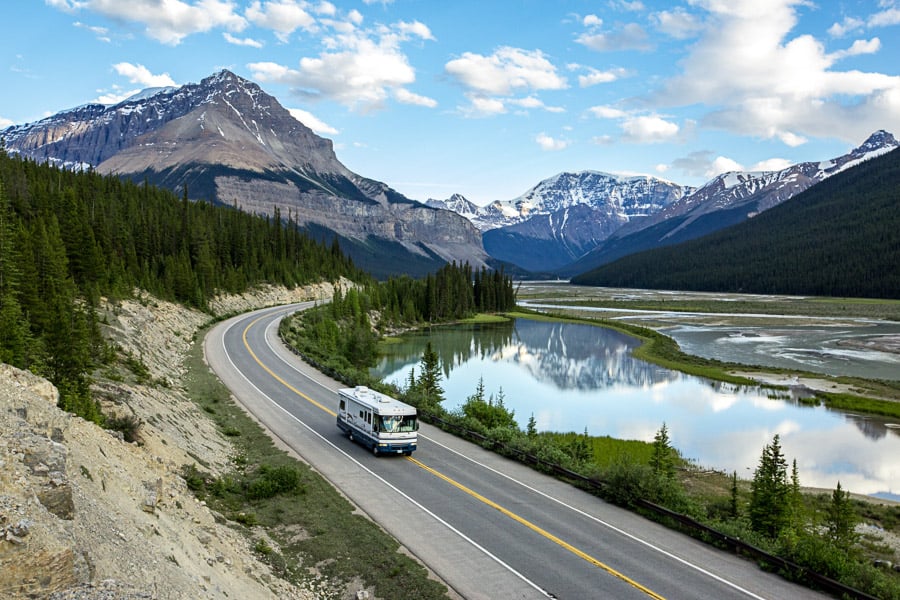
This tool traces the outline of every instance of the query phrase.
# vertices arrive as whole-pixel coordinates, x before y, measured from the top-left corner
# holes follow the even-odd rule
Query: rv
[[[337,426],[348,435],[352,441],[357,441],[369,448],[376,454],[388,453],[409,455],[416,449],[418,424],[415,408],[391,397],[363,386],[338,390],[339,408],[337,416]]]

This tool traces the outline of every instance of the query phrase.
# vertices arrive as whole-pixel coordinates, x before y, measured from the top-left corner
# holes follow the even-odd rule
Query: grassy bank
[[[333,486],[304,463],[276,448],[270,436],[232,400],[229,392],[203,362],[202,344],[197,342],[186,362],[187,373],[184,383],[187,393],[213,420],[238,449],[231,472],[219,478],[211,477],[200,464],[185,470],[186,480],[197,496],[250,538],[256,551],[281,577],[297,583],[305,582],[322,598],[345,598],[350,585],[365,589],[374,588],[375,597],[413,600],[448,598],[447,587],[431,579],[422,565],[401,552],[398,542],[374,523],[360,514]],[[200,340],[207,331],[201,331],[197,336]]]

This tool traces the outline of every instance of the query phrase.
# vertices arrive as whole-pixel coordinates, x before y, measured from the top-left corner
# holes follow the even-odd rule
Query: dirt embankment
[[[104,410],[140,419],[140,444],[127,442],[113,434],[57,408],[58,392],[47,380],[0,363],[0,598],[119,599],[293,598],[305,600],[315,598],[314,592],[292,586],[272,575],[268,566],[258,560],[248,541],[192,496],[180,474],[183,465],[201,462],[215,474],[226,470],[233,450],[214,425],[181,390],[183,363],[197,329],[209,321],[209,315],[146,297],[106,307],[106,330],[112,343],[147,366],[151,379],[168,385],[131,385],[108,379],[97,382],[94,395],[102,399]],[[219,298],[212,305],[214,312],[223,315],[276,304],[331,297],[332,288],[328,284],[293,290],[266,287],[249,294]]]

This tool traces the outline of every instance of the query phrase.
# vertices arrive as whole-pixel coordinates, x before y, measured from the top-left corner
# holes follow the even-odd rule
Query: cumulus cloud
[[[880,39],[876,37],[869,40],[856,40],[849,48],[832,53],[828,57],[835,61],[849,56],[853,56],[877,53],[881,47]]]
[[[792,166],[793,162],[787,159],[781,158],[771,158],[759,162],[752,166],[750,170],[757,171],[780,171],[789,167]]]
[[[638,115],[626,117],[621,124],[625,140],[637,143],[657,143],[671,141],[678,137],[680,130],[680,126],[657,115]]]
[[[322,121],[311,113],[305,110],[297,108],[291,108],[287,110],[293,117],[308,127],[316,133],[320,135],[337,135],[341,132],[335,128]]]
[[[272,30],[280,41],[286,43],[292,34],[298,29],[313,30],[316,25],[316,20],[305,8],[306,3],[293,0],[271,0],[264,3],[257,0],[251,3],[245,12],[246,18],[257,26]]]
[[[237,13],[235,2],[228,0],[197,0],[191,3],[180,0],[168,0],[164,2],[157,0],[132,0],[125,2],[114,0],[49,0],[49,5],[69,13],[75,13],[81,10],[86,10],[94,12],[116,21],[142,24],[148,36],[164,44],[177,46],[185,37],[195,33],[206,32],[216,28],[224,28],[229,31],[236,32],[243,30],[248,22]]]
[[[6,128],[13,125],[14,123],[12,120],[4,118],[5,117],[0,116],[0,128]]]
[[[559,151],[564,149],[569,146],[569,141],[554,138],[544,133],[541,133],[536,136],[535,140],[542,149],[546,151]]]
[[[688,155],[677,159],[673,161],[671,167],[679,170],[692,177],[702,177],[706,179],[710,179],[722,173],[733,171],[740,171],[744,170],[742,165],[734,160],[724,156],[716,156],[711,152],[703,150],[692,152]]]
[[[900,77],[880,73],[835,69],[835,63],[846,56],[877,51],[880,43],[873,40],[856,42],[849,49],[828,54],[822,42],[810,35],[790,35],[798,22],[797,7],[807,5],[806,0],[765,0],[763,7],[758,0],[696,0],[693,5],[708,12],[703,33],[682,62],[682,72],[667,82],[654,100],[661,106],[698,104],[712,109],[703,120],[704,125],[724,129],[744,135],[779,139],[789,144],[798,142],[806,136],[838,137],[854,142],[877,129],[900,129]],[[889,11],[883,11],[877,22],[890,21]],[[763,11],[767,18],[758,18]]]
[[[141,63],[136,65],[126,62],[121,62],[113,65],[113,69],[120,75],[127,78],[129,82],[141,85],[146,88],[149,87],[173,87],[178,85],[171,77],[168,73],[164,73],[155,75]]]
[[[445,66],[445,71],[466,87],[475,92],[493,95],[509,95],[516,91],[564,89],[567,81],[558,74],[556,68],[540,50],[531,51],[509,47],[502,47],[489,56],[466,52],[459,58],[449,61]]]
[[[415,72],[399,45],[413,36],[428,40],[431,32],[424,26],[402,22],[392,26],[380,26],[370,31],[354,28],[339,31],[325,40],[326,50],[315,57],[302,57],[295,68],[269,62],[252,63],[248,65],[255,79],[262,82],[276,82],[291,86],[293,93],[308,99],[332,99],[350,108],[365,111],[381,108],[390,97],[404,103],[430,107],[437,106],[436,100],[410,92],[406,87],[415,82]],[[350,14],[349,19],[355,22],[357,18]]]
[[[646,144],[680,141],[688,134],[683,127],[658,114],[639,111],[630,111],[604,105],[600,105],[589,108],[588,112],[593,116],[599,119],[617,120],[622,133],[622,140],[626,142]],[[687,121],[688,129],[692,129],[694,122]]]

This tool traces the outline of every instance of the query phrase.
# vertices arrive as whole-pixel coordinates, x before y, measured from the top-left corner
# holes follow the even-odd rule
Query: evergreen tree
[[[438,355],[434,350],[430,341],[426,345],[420,364],[420,374],[417,383],[417,389],[423,394],[424,398],[427,403],[436,405],[444,400],[443,394],[443,390],[440,385],[441,375],[440,363]]]
[[[849,491],[843,491],[839,481],[836,488],[832,493],[831,502],[827,510],[826,519],[827,534],[829,539],[836,547],[845,552],[849,551],[859,538],[855,528],[858,518],[853,509]]]
[[[774,539],[790,524],[792,508],[791,503],[791,487],[787,475],[787,463],[781,449],[779,435],[776,433],[771,444],[765,446],[751,484],[751,496],[749,510],[751,529]]]
[[[676,458],[676,453],[671,444],[666,424],[664,423],[654,436],[650,464],[653,474],[658,478],[671,480],[675,478]]]

